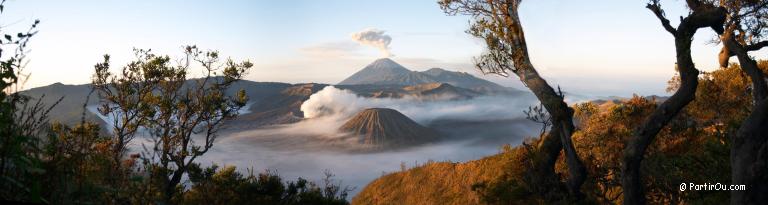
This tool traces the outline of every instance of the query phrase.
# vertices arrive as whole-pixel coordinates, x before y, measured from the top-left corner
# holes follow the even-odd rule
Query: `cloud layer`
[[[478,143],[485,139],[497,135],[502,137],[500,141],[515,145],[520,143],[525,136],[529,136],[538,129],[525,123],[503,122],[494,127],[484,126],[481,130],[459,131],[464,140],[451,140],[402,150],[374,153],[347,153],[342,146],[327,146],[331,143],[343,145],[343,133],[338,133],[338,128],[351,116],[363,109],[371,107],[383,107],[396,109],[421,124],[426,124],[437,119],[456,119],[473,120],[522,118],[522,110],[535,103],[535,98],[529,95],[513,96],[480,97],[468,100],[444,101],[421,100],[417,98],[368,98],[360,97],[349,91],[329,86],[310,97],[301,107],[307,117],[312,118],[297,123],[250,130],[225,130],[210,151],[196,161],[204,166],[217,165],[236,165],[241,172],[271,170],[290,180],[302,177],[320,183],[324,176],[322,171],[330,170],[342,184],[357,187],[351,194],[355,195],[368,183],[386,172],[399,171],[401,163],[407,163],[408,168],[431,160],[460,162],[475,159],[497,153],[499,148],[503,143]],[[152,142],[148,138],[138,137],[131,144],[131,153],[142,151],[142,145],[151,146]],[[203,141],[202,136],[196,136],[197,143]],[[91,106],[89,110],[95,113],[95,106]],[[108,116],[99,116],[108,121]]]
[[[212,151],[201,158],[203,164],[215,163],[237,165],[240,169],[251,168],[257,170],[276,170],[284,177],[291,179],[302,177],[316,180],[323,179],[322,170],[330,170],[345,184],[358,188],[350,194],[355,195],[368,183],[385,172],[397,171],[402,163],[407,163],[408,167],[423,163],[429,160],[446,161],[466,161],[497,153],[498,148],[504,143],[519,144],[525,136],[530,136],[539,128],[525,123],[505,121],[494,126],[484,126],[481,130],[461,128],[468,131],[457,130],[463,139],[446,141],[402,150],[373,153],[352,153],[344,152],[345,147],[331,146],[325,144],[343,139],[343,133],[338,133],[338,127],[362,109],[374,107],[394,108],[423,125],[439,119],[476,120],[510,119],[522,118],[524,108],[537,103],[533,95],[479,97],[468,100],[442,101],[421,100],[417,98],[369,98],[361,97],[350,91],[328,86],[313,95],[301,105],[301,109],[308,119],[296,123],[255,130],[246,130],[228,134],[216,143]],[[495,136],[501,139],[490,143],[479,143]]]

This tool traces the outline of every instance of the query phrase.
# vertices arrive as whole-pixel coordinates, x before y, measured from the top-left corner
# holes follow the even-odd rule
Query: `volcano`
[[[436,141],[439,137],[437,132],[424,126],[420,125],[396,110],[385,108],[369,108],[358,113],[338,129],[343,132],[349,132],[353,137],[357,137],[358,144],[369,145],[375,147],[403,147]]]
[[[499,93],[516,91],[515,89],[504,87],[495,83],[479,78],[465,72],[460,72],[450,71],[439,68],[434,68],[424,71],[412,71],[392,60],[388,58],[384,58],[376,60],[359,71],[338,83],[338,85],[377,85],[381,86],[386,85],[414,86],[416,85],[438,83],[446,83],[458,87],[485,93]]]
[[[339,83],[341,85],[371,84],[380,85],[411,85],[437,82],[429,76],[421,73],[412,71],[406,68],[394,61],[388,58],[381,58],[383,59],[378,59],[365,67],[361,70]]]

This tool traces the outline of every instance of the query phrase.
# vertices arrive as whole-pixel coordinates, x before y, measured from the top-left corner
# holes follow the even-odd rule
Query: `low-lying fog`
[[[369,182],[385,173],[399,171],[403,162],[409,168],[417,164],[422,164],[430,160],[460,162],[477,159],[497,153],[504,144],[519,145],[525,137],[537,135],[540,128],[537,124],[524,119],[523,110],[537,103],[532,95],[512,96],[485,96],[466,100],[444,101],[424,101],[414,98],[392,99],[362,98],[350,92],[329,86],[312,96],[302,106],[302,110],[308,118],[298,123],[248,130],[224,130],[210,151],[197,160],[205,167],[212,164],[237,166],[239,170],[244,171],[249,168],[259,171],[264,170],[275,171],[286,180],[294,180],[300,176],[319,183],[327,170],[335,175],[334,179],[340,180],[343,185],[356,187],[351,196],[357,193]],[[391,151],[367,152],[347,152],[335,146],[327,146],[325,139],[340,136],[336,129],[358,111],[369,107],[379,107],[396,109],[415,121],[439,131],[446,140],[434,143]],[[139,138],[134,144],[134,150],[138,151],[139,144],[148,142]],[[112,122],[109,117],[101,116],[108,123]],[[88,110],[95,111],[95,106],[90,106]]]

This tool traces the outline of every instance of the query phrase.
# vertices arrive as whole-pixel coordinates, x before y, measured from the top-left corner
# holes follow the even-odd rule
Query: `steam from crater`
[[[392,57],[394,56],[391,52],[389,45],[393,39],[389,35],[385,34],[385,31],[374,28],[369,28],[358,32],[352,33],[351,36],[354,41],[363,45],[371,46],[378,49],[382,53],[383,57]]]
[[[395,109],[423,125],[428,124],[432,121],[438,119],[486,120],[524,118],[522,111],[532,105],[536,105],[536,99],[531,95],[509,96],[483,96],[465,100],[433,101],[410,97],[400,98],[368,98],[359,96],[348,90],[339,89],[329,85],[320,91],[310,96],[308,100],[303,103],[300,108],[306,118],[319,118],[333,116],[338,119],[347,119],[356,113],[367,108],[386,108]]]

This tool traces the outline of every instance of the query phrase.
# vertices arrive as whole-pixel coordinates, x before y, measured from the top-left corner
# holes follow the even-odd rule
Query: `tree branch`
[[[658,0],[655,0],[650,3],[647,4],[646,8],[647,8],[653,12],[656,17],[660,20],[662,24],[665,29],[666,30],[674,36],[677,36],[677,29],[672,26],[671,26],[670,22],[665,16],[664,11],[660,6],[658,2]]]
[[[756,43],[748,45],[745,46],[746,51],[756,51],[762,49],[764,47],[768,46],[768,41],[761,41]]]

